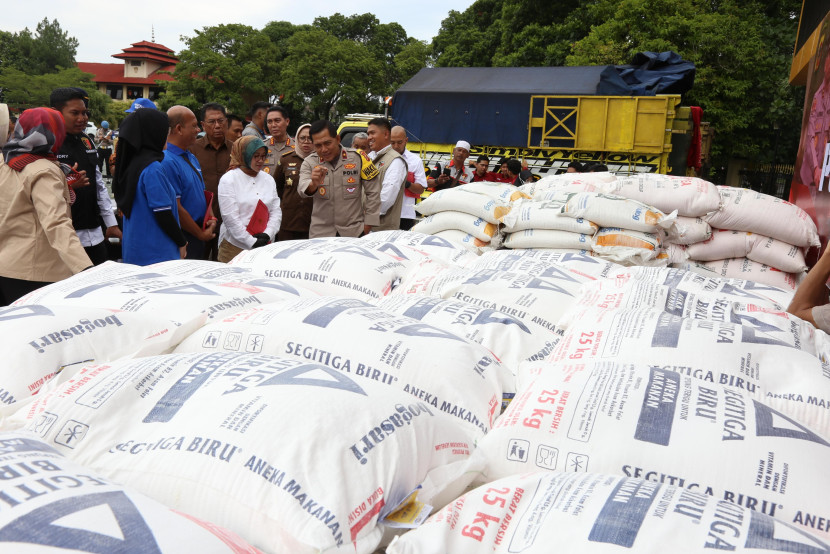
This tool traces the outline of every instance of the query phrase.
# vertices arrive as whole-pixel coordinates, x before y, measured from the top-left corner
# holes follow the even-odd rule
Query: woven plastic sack
[[[267,306],[241,312],[229,318],[204,326],[181,343],[175,352],[243,352],[284,356],[325,365],[352,378],[357,382],[373,381],[395,389],[400,389],[457,418],[461,424],[482,435],[489,431],[505,391],[514,392],[512,374],[494,358],[491,352],[477,343],[437,327],[390,312],[359,300],[347,298],[322,297],[281,304],[272,309]]]
[[[521,231],[510,233],[505,236],[504,247],[511,249],[531,249],[535,248],[580,250],[592,248],[592,235],[561,230],[541,229],[526,229]]]
[[[3,458],[4,508],[0,516],[0,542],[5,552],[55,554],[70,552],[115,552],[127,554],[151,553],[188,554],[194,552],[209,554],[262,554],[235,534],[216,525],[168,508],[144,495],[114,483],[63,456],[51,445],[26,432],[0,432],[0,452]]]
[[[415,232],[427,234],[434,234],[448,230],[459,230],[471,235],[485,242],[489,242],[499,231],[499,225],[490,223],[481,218],[463,212],[453,211],[443,211],[428,216],[417,223],[412,229]]]
[[[707,270],[699,272],[675,268],[659,268],[637,267],[623,268],[618,266],[602,275],[620,282],[636,280],[658,284],[695,294],[711,294],[749,303],[780,311],[784,310],[792,300],[793,292],[756,282],[733,278],[722,278]]]
[[[656,234],[612,227],[605,227],[600,229],[592,239],[591,249],[603,258],[625,265],[641,265],[657,258],[661,245],[660,237]],[[668,260],[659,260],[665,264]]]
[[[359,239],[338,237],[306,240],[277,242],[263,247],[242,252],[231,261],[231,265],[249,269],[270,278],[280,279],[323,295],[347,296],[367,300],[382,297],[390,291],[394,282],[407,272],[409,265],[384,252],[373,251],[361,246]]]
[[[502,234],[495,234],[489,241],[482,240],[464,231],[455,229],[448,229],[448,230],[437,232],[435,236],[452,244],[466,249],[467,251],[475,254],[479,254],[498,249],[502,243]]]
[[[478,257],[467,249],[439,237],[410,231],[394,230],[373,232],[360,238],[358,244],[372,251],[379,251],[400,258],[403,262],[410,261],[416,262],[428,258],[437,259],[453,265],[464,266],[475,261]]]
[[[572,302],[586,278],[562,268],[552,266],[539,273],[531,274],[490,269],[474,271],[466,270],[446,271],[429,264],[423,264],[418,269],[410,273],[395,290],[393,294],[419,294],[462,301],[479,307],[493,309],[510,315],[522,321],[535,332],[545,334],[556,333],[558,320]]]
[[[458,187],[464,190],[488,196],[492,198],[506,202],[513,202],[522,199],[528,199],[532,196],[525,193],[520,189],[509,183],[505,183],[481,181],[462,185]]]
[[[516,370],[520,362],[530,359],[542,359],[547,356],[558,341],[558,335],[534,332],[522,321],[507,314],[488,308],[483,308],[459,301],[419,295],[402,295],[392,294],[378,301],[378,307],[388,312],[415,319],[478,343],[492,352],[513,374]]]
[[[702,274],[753,281],[774,287],[793,294],[799,284],[805,277],[807,273],[787,273],[770,266],[753,261],[747,258],[730,258],[732,259],[716,260],[704,262],[691,260],[685,263],[675,266],[681,269],[698,272]]]
[[[735,388],[688,378],[664,367],[608,361],[574,362],[552,365],[538,365],[539,376],[515,398],[491,432],[478,444],[489,468],[478,481],[482,482],[535,470],[612,473],[673,484],[721,500],[729,501],[805,528],[808,513],[813,521],[827,503],[824,492],[830,484],[825,468],[830,461],[830,443],[822,433]],[[830,528],[814,524],[806,530],[828,540]]]
[[[312,294],[283,280],[258,276],[238,282],[224,279],[202,279],[185,275],[168,274],[149,268],[111,262],[106,262],[64,280],[42,287],[16,301],[15,305],[41,304],[47,306],[58,305],[101,308],[119,312],[132,312],[183,325],[187,325],[234,313],[248,306],[293,299]]]
[[[426,199],[415,205],[416,212],[426,216],[445,211],[459,211],[479,217],[490,223],[496,224],[500,223],[502,219],[511,209],[511,205],[509,201],[495,199],[487,195],[467,190],[462,187],[457,187],[438,191],[432,194]]]
[[[797,206],[775,197],[747,189],[718,186],[722,202],[722,209],[704,217],[714,228],[753,232],[801,247],[819,246],[820,242],[815,224],[807,213]]]
[[[601,227],[621,228],[651,233],[655,233],[659,229],[668,229],[673,225],[676,214],[667,215],[657,209],[637,201],[607,194],[581,193],[570,196],[561,212],[568,217],[585,219],[594,223]]]
[[[687,245],[707,240],[712,236],[712,229],[710,225],[701,218],[684,217],[678,216],[674,227],[674,231],[668,238],[669,241],[676,244]]]
[[[701,261],[705,261],[720,260],[728,258],[746,257],[750,250],[754,241],[755,234],[739,231],[734,231],[719,229],[715,229],[709,239],[705,241],[690,245],[687,250],[690,259]]]
[[[589,281],[606,277],[615,271],[627,271],[624,266],[595,257],[588,251],[534,250],[500,250],[483,254],[475,263],[469,266],[469,271],[496,270],[536,274],[544,273],[552,267],[566,270],[575,274],[580,281]]]
[[[605,279],[584,284],[574,304],[574,310],[578,306],[602,309],[643,310],[660,310],[680,317],[701,320],[733,323],[754,329],[766,337],[809,353],[818,358],[830,352],[830,343],[826,334],[818,331],[813,325],[781,309],[770,307],[768,302],[762,301],[754,303],[752,298],[708,290],[685,291],[654,282],[641,280],[619,280]],[[560,320],[560,326],[567,326],[567,321]]]
[[[561,214],[562,203],[553,202],[524,201],[516,204],[509,214],[504,217],[504,230],[508,233],[518,232],[527,229],[545,229],[566,231],[584,234],[591,236],[597,231],[598,225],[580,218],[574,219]]]
[[[386,552],[390,554],[442,554],[447,552],[548,554],[552,552],[575,552],[587,554],[693,552],[716,550],[751,553],[793,552],[807,554],[825,552],[830,546],[820,538],[794,525],[752,509],[708,495],[704,492],[671,485],[677,478],[663,476],[664,482],[656,482],[659,476],[648,474],[648,480],[617,475],[579,472],[546,472],[538,471],[503,478],[484,485],[466,494],[431,517],[420,527],[396,539]]]
[[[440,495],[457,496],[469,481],[471,437],[454,419],[409,395],[372,381],[357,382],[350,376],[318,364],[261,355],[200,354],[158,356],[84,368],[75,380],[42,392],[3,420],[3,427],[25,426],[70,459],[115,482],[121,483],[173,508],[229,529],[263,551],[277,553],[348,552],[370,554],[379,546],[387,521],[412,493],[429,506],[443,506]]]
[[[709,384],[718,384],[742,390],[821,433],[830,435],[830,377],[830,362],[827,355],[816,357],[810,335],[802,342],[797,328],[782,332],[775,329],[759,331],[757,323],[750,325],[683,318],[665,311],[649,310],[615,310],[574,308],[561,319],[561,325],[567,329],[548,360],[553,362],[595,359],[607,359],[658,366]]]
[[[672,243],[664,242],[661,246],[655,259],[658,263],[654,265],[659,266],[664,266],[677,263],[677,264],[685,262],[689,257],[686,248],[686,246]]]
[[[721,201],[717,186],[700,178],[681,176],[674,176],[651,173],[640,173],[625,177],[619,177],[604,188],[608,193],[640,201],[667,213],[677,210],[678,215],[689,217],[700,217],[719,209]]]
[[[192,318],[182,324],[149,314],[126,312],[94,307],[33,304],[0,308],[0,333],[3,337],[3,363],[0,367],[0,404],[9,404],[34,394],[48,381],[61,371],[72,372],[88,363],[109,361],[126,356],[152,355],[168,352],[202,324],[202,318]]]

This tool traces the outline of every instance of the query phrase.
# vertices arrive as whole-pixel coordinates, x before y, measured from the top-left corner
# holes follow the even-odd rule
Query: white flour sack
[[[830,443],[823,435],[735,388],[701,381],[664,368],[610,361],[574,362],[539,366],[539,376],[513,400],[488,436],[478,443],[489,467],[481,478],[482,482],[528,471],[595,472],[619,474],[677,486],[749,508],[803,527],[827,539],[830,533],[826,518],[829,478],[826,469],[830,459]]]
[[[774,329],[758,330],[758,323],[751,325],[688,319],[657,310],[602,310],[577,308],[569,312],[561,322],[568,327],[562,338],[548,359],[553,362],[592,359],[609,359],[655,365],[708,384],[730,386],[743,391],[824,434],[830,435],[830,363],[825,354],[818,358],[810,350],[815,346],[808,336],[801,345],[798,326],[780,331]]]
[[[558,337],[548,333],[534,332],[521,320],[504,313],[492,309],[475,306],[464,302],[419,295],[402,295],[392,294],[378,301],[378,307],[388,312],[408,317],[439,328],[478,343],[494,353],[503,364],[514,374],[520,362],[529,359],[537,360],[546,357],[558,341]]]
[[[782,520],[700,492],[649,480],[605,474],[536,471],[507,477],[484,485],[464,495],[435,514],[417,529],[397,538],[387,550],[387,554],[502,553],[548,554],[554,552],[605,554],[632,552],[651,554],[702,552],[713,550],[754,553],[787,552],[817,554],[830,552],[830,546],[814,535]]]
[[[615,174],[608,172],[594,172],[590,173],[565,173],[546,176],[537,181],[524,184],[518,189],[537,199],[547,191],[560,190],[566,190],[570,192],[602,192],[609,183],[613,183],[617,178]]]
[[[753,281],[780,289],[792,295],[807,273],[788,273],[761,263],[755,262],[747,258],[731,258],[729,259],[717,260],[704,262],[691,260],[676,267],[685,270],[698,272],[702,274]]]
[[[688,254],[685,246],[664,241],[655,259],[655,266],[665,266],[669,264],[682,263],[688,260]]]
[[[449,229],[435,233],[436,237],[449,242],[459,247],[466,249],[467,251],[476,255],[497,249],[501,246],[502,238],[502,234],[496,234],[488,241],[483,240],[464,231],[455,229]]]
[[[787,291],[780,288],[742,279],[722,278],[716,275],[712,271],[698,272],[675,268],[630,267],[608,272],[604,277],[615,279],[619,283],[623,283],[631,279],[659,284],[696,294],[712,294],[750,303],[767,308],[782,310],[789,305],[793,295],[791,291]]]
[[[546,229],[566,231],[584,234],[591,236],[597,231],[598,225],[581,218],[573,218],[565,216],[561,213],[562,203],[555,202],[524,201],[513,206],[513,210],[504,217],[504,228],[505,232],[511,233],[527,229]]]
[[[3,420],[4,427],[24,426],[72,460],[111,480],[136,490],[168,506],[232,530],[254,546],[270,553],[374,552],[386,527],[395,525],[397,506],[418,489],[417,500],[430,506],[443,507],[439,494],[458,495],[471,479],[470,453],[473,443],[468,432],[451,417],[412,396],[370,380],[359,381],[321,364],[268,356],[224,353],[158,356],[85,367],[73,381],[45,390]]]
[[[0,548],[3,552],[54,554],[74,552],[137,554],[188,554],[196,552],[207,554],[262,554],[235,534],[218,526],[166,507],[142,494],[113,483],[63,456],[51,445],[26,432],[0,432],[0,460],[3,464],[0,491],[3,509],[0,513]]]
[[[672,233],[668,238],[671,242],[681,245],[688,245],[709,239],[712,235],[712,229],[710,225],[701,218],[684,217],[678,216]]]
[[[375,299],[388,294],[394,282],[406,272],[407,266],[392,255],[363,248],[357,239],[338,237],[272,243],[260,248],[244,251],[231,260],[230,265],[249,269],[267,277],[281,280],[313,291],[317,294],[347,296],[362,299]]]
[[[513,202],[522,199],[528,199],[532,197],[531,195],[524,193],[521,189],[514,186],[510,183],[480,181],[478,182],[465,184],[458,187],[464,190],[488,196],[492,198],[506,202]]]
[[[708,241],[690,245],[687,250],[691,259],[702,261],[713,261],[731,258],[747,258],[758,263],[769,266],[783,272],[794,273],[801,273],[807,270],[803,249],[763,235],[739,231],[716,230]]]
[[[396,290],[395,294],[419,294],[457,300],[481,307],[499,311],[523,321],[533,332],[556,333],[556,326],[560,317],[573,302],[582,282],[588,279],[553,265],[536,274],[503,271],[496,269],[474,271],[436,271],[427,265],[423,265],[407,276]]]
[[[570,271],[586,281],[608,277],[611,273],[619,270],[628,271],[624,266],[594,257],[588,252],[563,252],[540,250],[500,250],[483,254],[476,262],[469,267],[471,271],[490,269],[538,274],[553,266]]]
[[[415,205],[416,212],[426,216],[445,211],[458,211],[471,214],[481,218],[490,223],[496,224],[500,223],[502,219],[511,209],[511,204],[507,201],[493,198],[485,194],[478,193],[461,187],[455,187],[438,191],[432,194],[426,199]]]
[[[183,325],[200,324],[208,319],[236,312],[248,306],[293,299],[310,294],[281,280],[254,277],[241,282],[201,279],[185,275],[168,275],[153,269],[125,264],[108,262],[39,289],[19,299],[14,305],[41,304],[47,306],[61,305],[102,308],[114,311],[135,313]]]
[[[118,311],[94,307],[33,304],[0,308],[0,334],[3,338],[3,363],[0,367],[0,404],[10,404],[38,392],[41,386],[61,371],[72,372],[87,363],[110,361],[124,356],[151,355],[168,352],[183,339],[198,328],[201,321],[195,318],[183,325],[149,314]]]
[[[700,178],[692,177],[674,176],[650,173],[639,173],[635,175],[624,177],[618,177],[616,181],[607,185],[605,189],[608,193],[640,201],[667,213],[677,210],[679,216],[700,217],[719,209],[721,201],[717,186]]]
[[[477,256],[465,248],[449,241],[435,236],[411,231],[395,230],[373,232],[359,239],[358,244],[363,247],[373,251],[383,252],[404,261],[417,262],[426,258],[437,259],[453,265],[464,266],[476,260]]]
[[[373,381],[395,389],[401,389],[434,408],[452,415],[481,435],[489,431],[502,399],[503,392],[515,392],[512,375],[488,350],[477,343],[437,327],[389,312],[356,299],[321,297],[244,311],[201,328],[181,343],[175,352],[246,352],[285,356],[325,365],[350,377],[359,383]]]
[[[540,248],[547,249],[590,250],[592,246],[592,235],[560,230],[542,229],[524,229],[524,230],[511,233],[505,236],[504,247],[511,249],[533,249]]]
[[[819,246],[819,240],[815,224],[806,212],[797,206],[775,197],[747,189],[718,186],[722,202],[722,208],[705,218],[712,227],[758,233],[791,244],[802,247]]]
[[[756,234],[740,231],[733,231],[721,229],[715,229],[708,240],[694,244],[688,245],[687,252],[690,259],[702,261],[722,260],[728,258],[746,257],[752,247]]]
[[[562,209],[562,213],[568,217],[585,219],[594,223],[601,227],[614,227],[652,233],[660,229],[668,229],[673,225],[676,214],[667,215],[653,207],[637,201],[607,194],[585,193],[581,193],[570,196]]]
[[[417,223],[412,230],[416,232],[427,234],[433,234],[447,230],[459,230],[469,234],[485,242],[489,242],[499,231],[499,225],[490,223],[479,217],[462,212],[454,211],[443,211],[428,216]]]
[[[657,259],[661,246],[661,240],[658,234],[613,227],[602,227],[591,240],[591,249],[600,256],[614,262],[625,265],[643,265],[653,260],[657,263],[664,265],[668,263],[668,259]]]
[[[656,309],[684,318],[734,323],[753,328],[771,338],[820,357],[826,352],[830,353],[830,340],[826,334],[818,332],[813,325],[782,310],[760,306],[745,300],[736,300],[734,296],[709,292],[687,292],[656,283],[639,280],[618,281],[612,280],[600,280],[584,284],[574,305],[601,309],[620,310]],[[563,328],[567,323],[567,317],[559,321]]]

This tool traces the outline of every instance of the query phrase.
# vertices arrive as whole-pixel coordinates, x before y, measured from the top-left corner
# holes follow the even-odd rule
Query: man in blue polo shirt
[[[180,224],[188,243],[187,248],[187,259],[204,259],[205,241],[211,240],[215,235],[214,230],[216,222],[211,213],[208,213],[208,223],[204,224],[207,205],[204,192],[205,188],[198,160],[188,149],[195,143],[199,130],[196,117],[191,110],[178,104],[167,111],[169,122],[169,131],[166,149],[162,163],[163,171],[175,190],[178,197],[178,209]]]

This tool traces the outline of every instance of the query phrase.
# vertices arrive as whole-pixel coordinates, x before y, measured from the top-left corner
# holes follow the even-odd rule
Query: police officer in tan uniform
[[[270,136],[265,142],[267,149],[267,155],[263,171],[273,176],[275,175],[278,165],[283,154],[294,150],[295,144],[287,133],[287,128],[290,122],[287,111],[284,107],[276,105],[269,108],[266,113],[265,122],[266,128]]]
[[[338,236],[359,237],[368,232],[380,223],[380,201],[381,183],[378,177],[378,171],[368,158],[351,149],[342,147],[335,126],[329,121],[321,120],[312,124],[310,130],[315,152],[306,157],[301,168],[298,192],[301,196],[314,198],[309,238]],[[365,204],[362,198],[365,194]]]

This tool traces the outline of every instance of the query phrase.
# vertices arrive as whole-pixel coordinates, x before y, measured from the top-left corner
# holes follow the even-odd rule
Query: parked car
[[[91,140],[95,141],[97,136],[98,128],[92,121],[88,121],[88,123],[84,132]]]

